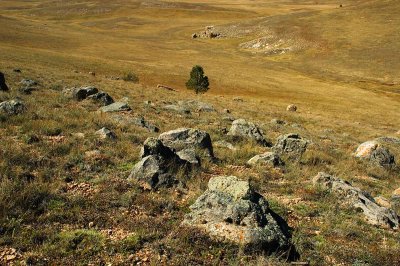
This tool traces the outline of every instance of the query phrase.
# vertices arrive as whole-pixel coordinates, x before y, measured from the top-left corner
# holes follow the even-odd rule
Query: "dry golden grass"
[[[176,264],[271,265],[285,263],[275,258],[265,258],[259,254],[246,256],[237,247],[213,242],[206,237],[180,228],[180,223],[189,206],[204,190],[210,176],[218,174],[233,174],[249,180],[271,201],[272,208],[287,219],[294,230],[294,240],[304,260],[310,260],[312,265],[352,264],[367,262],[371,265],[396,265],[399,261],[398,233],[369,226],[354,211],[337,208],[337,198],[312,187],[310,180],[319,170],[336,174],[371,192],[373,196],[381,195],[390,198],[392,191],[400,186],[399,170],[386,171],[354,159],[351,155],[359,143],[381,136],[393,136],[400,129],[398,72],[399,68],[397,10],[400,6],[396,1],[349,1],[340,9],[338,1],[237,1],[115,1],[98,0],[94,1],[0,1],[0,69],[5,75],[12,92],[0,94],[0,101],[20,97],[27,103],[28,113],[14,117],[0,117],[1,154],[0,163],[0,250],[14,246],[22,255],[21,261],[62,264],[85,263],[128,263],[130,255],[148,258],[149,263],[159,264],[158,255],[166,254],[167,262]],[[222,109],[230,109],[234,118],[245,118],[260,125],[269,140],[274,141],[281,134],[296,132],[314,143],[299,163],[289,163],[283,171],[260,168],[250,169],[243,165],[252,156],[266,150],[246,141],[236,143],[239,151],[231,152],[223,148],[215,148],[216,156],[222,160],[216,165],[206,165],[189,180],[187,194],[178,191],[142,192],[139,187],[126,181],[130,169],[138,159],[140,146],[147,137],[157,135],[135,126],[117,123],[110,115],[95,113],[98,107],[92,103],[70,101],[60,94],[62,87],[93,85],[111,94],[115,100],[126,97],[133,110],[128,116],[143,116],[160,127],[162,132],[180,127],[196,127],[208,131],[214,141],[228,139],[220,130],[231,125],[223,119]],[[238,23],[252,27],[267,27],[283,38],[292,33],[317,45],[297,52],[274,56],[250,53],[239,49],[239,44],[259,37],[257,32],[237,38],[208,40],[191,40],[190,35],[209,25],[229,25]],[[196,113],[186,116],[167,111],[162,108],[166,103],[194,99],[210,103],[217,109],[217,113]],[[195,96],[183,87],[194,64],[202,65],[210,79],[211,89],[206,95]],[[22,77],[40,81],[39,90],[30,95],[21,95],[17,90]],[[116,132],[119,141],[99,141],[93,133],[105,125]],[[110,79],[130,72],[138,73],[140,84]],[[176,88],[178,93],[155,88],[155,84],[163,84]],[[269,124],[274,117],[289,122],[284,127]],[[291,103],[298,105],[299,112],[287,113],[284,108]],[[103,232],[109,229],[123,234],[116,238]],[[98,149],[101,155],[92,157],[84,153]],[[74,249],[67,245],[77,239],[83,240]],[[31,135],[39,136],[39,143],[28,143]],[[151,100],[155,107],[145,106],[144,100]],[[22,74],[12,72],[13,68],[21,68]],[[400,157],[400,149],[393,148],[395,155]],[[85,133],[85,138],[76,137],[75,133]],[[234,101],[234,97],[241,97],[243,102]],[[90,70],[96,72],[96,76],[89,75]]]

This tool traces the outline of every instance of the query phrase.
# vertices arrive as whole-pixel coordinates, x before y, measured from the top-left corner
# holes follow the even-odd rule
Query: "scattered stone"
[[[383,147],[380,143],[375,140],[371,141],[368,141],[363,143],[359,146],[354,154],[355,157],[358,158],[368,160],[373,163],[379,165],[379,166],[388,168],[393,166],[395,164],[395,160],[394,157],[387,148]]]
[[[96,73],[91,71],[90,73],[89,71],[89,75],[96,76]]]
[[[289,228],[286,222],[269,208],[269,204],[265,198],[253,190],[248,181],[243,181],[234,176],[221,176],[211,178],[208,184],[208,189],[198,198],[194,204],[190,206],[191,212],[184,217],[183,225],[199,228],[203,230],[216,240],[234,243],[245,247],[245,251],[255,249],[269,252],[282,251],[287,251],[290,247],[290,237]]]
[[[9,89],[7,85],[6,86],[5,77],[4,75],[1,71],[0,73],[0,90],[3,91],[8,91]]]
[[[71,134],[72,136],[80,139],[84,139],[85,138],[85,134],[81,132],[76,132],[78,133],[73,133]]]
[[[143,102],[145,103],[143,104],[147,105],[151,105],[153,103],[151,101],[147,100]]]
[[[112,131],[105,127],[102,128],[94,133],[97,135],[102,139],[110,139],[115,140],[117,138],[116,134]]]
[[[299,159],[306,150],[308,145],[310,141],[304,139],[299,136],[298,134],[291,133],[289,134],[283,135],[278,137],[277,142],[273,148],[279,154],[285,154],[294,159]]]
[[[203,157],[210,159],[214,158],[213,148],[210,136],[207,132],[196,129],[188,128],[181,128],[169,131],[161,134],[158,139],[161,140],[164,145],[178,152],[185,150],[193,150],[197,157]],[[185,156],[190,152],[186,151],[187,152],[179,154],[186,154]],[[194,154],[191,151],[190,154]],[[180,158],[184,160],[184,158]]]
[[[114,103],[114,101],[113,99],[108,93],[104,92],[99,92],[92,95],[88,96],[88,98],[101,103],[105,106],[109,105],[113,103]]]
[[[226,116],[222,117],[222,120],[225,121],[232,122],[236,120],[234,117],[230,116]]]
[[[21,73],[21,70],[16,68],[17,69],[13,69],[13,72],[17,73]]]
[[[272,146],[269,142],[265,140],[262,130],[256,125],[243,119],[238,119],[234,121],[233,121],[230,129],[227,135],[241,137],[249,139],[255,141],[260,144],[264,146]]]
[[[214,142],[213,146],[217,147],[231,149],[229,150],[235,151],[238,149],[236,148],[230,143],[226,141],[222,140],[223,141],[218,141]]]
[[[102,112],[115,112],[130,111],[131,109],[129,105],[123,102],[116,102],[109,105],[105,106],[104,106],[99,109]]]
[[[223,109],[223,113],[231,114],[230,113],[232,112],[228,109]]]
[[[39,84],[36,81],[28,79],[25,79],[21,80],[20,84],[24,85],[26,87],[31,87],[36,86]]]
[[[11,115],[17,115],[23,113],[25,110],[26,112],[26,107],[24,103],[21,101],[17,99],[14,100],[6,101],[0,103],[0,112]]]
[[[293,104],[289,104],[291,105],[288,105],[286,110],[292,112],[296,112],[297,110],[297,106]]]
[[[323,188],[338,194],[343,197],[344,203],[353,207],[357,210],[361,210],[364,214],[367,222],[373,225],[381,226],[387,228],[398,228],[399,224],[399,218],[395,212],[391,209],[379,206],[369,193],[362,191],[358,188],[354,187],[349,183],[331,175],[321,172],[313,178],[313,183]]]
[[[268,152],[261,154],[253,157],[246,163],[251,166],[262,165],[267,165],[273,167],[277,167],[282,166],[285,164],[284,163],[279,156],[279,155],[274,152]]]
[[[189,114],[191,113],[189,109],[188,108],[177,105],[169,104],[171,105],[167,105],[163,107],[165,110],[169,110],[184,114]]]

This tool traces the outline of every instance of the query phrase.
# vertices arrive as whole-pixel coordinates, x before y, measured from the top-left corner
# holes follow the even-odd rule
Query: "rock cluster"
[[[202,159],[213,159],[214,157],[211,139],[208,133],[197,129],[185,128],[182,128],[170,131],[161,134],[158,138],[148,138],[144,143],[140,154],[141,160],[134,167],[129,177],[144,183],[151,189],[156,189],[160,187],[168,187],[180,183],[178,176],[180,170],[185,172],[193,166],[200,165]]]
[[[112,104],[114,101],[113,99],[108,93],[100,91],[95,87],[93,86],[84,86],[86,87],[72,88],[67,88],[63,90],[63,94],[68,97],[80,101],[87,99],[92,99],[92,100],[100,103],[105,106]]]
[[[230,129],[227,135],[234,136],[249,139],[254,141],[264,146],[271,146],[271,144],[265,139],[262,131],[258,126],[251,122],[249,122],[243,119],[238,119],[234,121],[233,121]]]
[[[313,183],[323,188],[338,194],[343,197],[343,203],[351,206],[358,210],[362,211],[368,223],[375,225],[380,226],[387,228],[399,228],[399,218],[395,212],[391,209],[379,206],[374,199],[367,192],[363,191],[347,182],[334,176],[321,172],[313,178]]]
[[[255,249],[270,252],[286,250],[290,247],[290,239],[291,237],[287,223],[269,208],[268,201],[261,195],[255,192],[248,182],[241,180],[234,176],[219,176],[211,178],[208,184],[208,188],[196,201],[190,208],[191,212],[185,216],[183,223],[184,225],[198,228],[204,231],[217,240],[235,243],[243,246],[247,249]]]

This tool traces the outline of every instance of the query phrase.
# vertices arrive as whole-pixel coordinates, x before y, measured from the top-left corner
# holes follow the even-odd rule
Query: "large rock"
[[[277,153],[273,152],[268,152],[261,154],[253,157],[246,163],[251,166],[262,165],[267,165],[273,167],[283,166],[285,164],[284,163],[281,159]]]
[[[254,141],[264,146],[270,146],[269,142],[265,140],[262,130],[252,122],[249,122],[243,119],[238,119],[234,121],[233,121],[230,129],[228,133],[228,135],[240,137],[249,139]]]
[[[368,141],[363,143],[359,146],[354,154],[355,157],[362,159],[367,160],[373,163],[382,167],[390,167],[394,165],[395,161],[394,157],[387,148],[381,145],[378,141],[374,140],[372,141]]]
[[[109,105],[101,107],[100,110],[102,112],[115,112],[130,111],[131,109],[129,105],[125,103],[121,102],[116,102]]]
[[[310,142],[309,141],[302,138],[297,134],[290,133],[290,134],[283,135],[278,137],[277,142],[274,147],[274,150],[279,154],[283,154],[295,159],[300,159],[301,155],[306,151],[307,147]]]
[[[351,206],[358,210],[362,211],[368,223],[374,225],[381,226],[387,228],[398,228],[399,224],[399,218],[395,212],[391,209],[379,206],[371,196],[368,192],[363,191],[358,188],[353,186],[349,183],[331,175],[321,172],[313,178],[313,183],[323,188],[333,192],[339,195],[343,198],[343,203]]]
[[[203,230],[216,240],[235,243],[244,246],[245,250],[254,249],[271,252],[279,250],[287,250],[290,246],[290,235],[287,223],[269,208],[269,204],[265,198],[253,190],[248,181],[243,181],[234,176],[221,176],[211,178],[208,184],[208,189],[198,198],[194,204],[190,206],[191,212],[185,216],[183,223],[185,225],[195,227]]]
[[[6,86],[5,77],[4,75],[1,71],[0,74],[0,91],[8,91],[9,89],[7,85]]]
[[[158,139],[161,140],[164,145],[176,151],[180,155],[185,154],[186,159],[188,159],[189,154],[194,154],[199,157],[214,158],[213,148],[212,143],[210,136],[207,132],[196,129],[188,128],[180,128],[178,129],[169,131],[161,134]],[[192,156],[193,162],[195,160]],[[187,151],[191,149],[193,151]],[[185,152],[181,152],[185,150]]]
[[[88,98],[93,100],[94,101],[99,102],[103,105],[106,106],[111,104],[115,102],[114,101],[113,99],[108,93],[104,92],[99,92],[92,95],[88,96]]]
[[[0,103],[0,112],[10,115],[15,115],[23,113],[26,109],[26,107],[22,101],[15,99],[16,100],[5,101]]]
[[[98,93],[98,89],[96,87],[90,86],[86,86],[88,87],[72,88],[68,88],[63,90],[63,94],[67,96],[76,100],[81,101],[94,94]]]

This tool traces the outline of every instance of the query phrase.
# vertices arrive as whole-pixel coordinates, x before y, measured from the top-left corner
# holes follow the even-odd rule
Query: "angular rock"
[[[388,149],[380,144],[378,141],[374,140],[372,141],[368,141],[363,143],[359,146],[354,154],[355,157],[358,158],[367,160],[382,167],[386,167],[387,168],[391,167],[396,164],[395,163],[394,155],[392,155]]]
[[[189,114],[191,113],[189,109],[187,107],[183,107],[178,105],[169,104],[171,105],[167,105],[163,107],[166,110],[174,111],[180,113],[185,114]]]
[[[99,109],[102,112],[114,112],[129,111],[131,110],[130,106],[128,104],[121,102],[116,102],[109,105],[105,106],[104,106]]]
[[[63,94],[68,97],[72,98],[79,101],[85,100],[88,97],[97,93],[98,93],[98,89],[97,88],[92,86],[87,86],[89,87],[72,88],[68,88],[63,90]]]
[[[286,110],[292,112],[296,112],[297,110],[297,106],[293,104],[289,104],[291,105],[288,105]]]
[[[253,123],[247,121],[243,119],[238,119],[234,121],[233,121],[230,129],[228,133],[228,135],[240,137],[249,139],[254,141],[264,146],[270,146],[271,144],[267,141],[265,139],[263,135],[263,133],[261,129]]]
[[[335,193],[343,197],[343,201],[344,203],[353,207],[358,210],[362,211],[365,217],[367,222],[373,225],[381,226],[387,228],[399,228],[399,218],[395,212],[391,209],[379,206],[371,196],[368,192],[363,191],[356,187],[354,187],[349,183],[331,175],[321,172],[313,178],[314,185],[318,185],[327,190]]]
[[[202,157],[214,158],[213,148],[210,135],[207,132],[196,129],[188,128],[180,128],[178,129],[169,131],[161,134],[158,138],[166,146],[178,152],[185,150],[191,149],[195,151],[197,156]]]
[[[1,71],[0,74],[0,91],[8,91],[9,89],[7,85],[6,86],[5,77],[4,75]]]
[[[203,230],[216,240],[221,241],[235,243],[244,246],[246,250],[253,249],[271,252],[289,250],[291,236],[289,232],[287,223],[269,208],[269,204],[265,198],[253,190],[248,181],[243,181],[234,176],[221,176],[211,178],[208,184],[208,189],[198,198],[194,204],[190,206],[191,212],[185,216],[183,223],[184,225],[198,228]]]
[[[291,133],[289,134],[283,135],[279,137],[278,136],[277,142],[274,146],[273,149],[279,154],[285,154],[294,159],[299,159],[306,150],[308,145],[310,142],[300,137],[298,134]]]
[[[110,139],[115,140],[117,138],[116,134],[107,128],[105,127],[102,128],[94,133],[97,135],[102,139]]]
[[[169,148],[165,146],[164,145],[159,139],[150,137],[151,138],[146,139],[141,150],[140,157],[142,158],[146,157],[150,155],[158,155],[165,158],[173,158],[176,156],[174,152]]]
[[[102,103],[102,105],[106,106],[111,104],[115,102],[114,101],[113,99],[108,93],[104,92],[98,92],[98,93],[88,96],[88,98],[98,102]]]
[[[284,163],[279,156],[279,155],[274,152],[268,152],[261,154],[253,157],[246,163],[251,166],[260,165],[267,165],[273,167],[283,166],[285,164]]]
[[[14,100],[6,101],[0,103],[0,112],[10,115],[15,115],[23,113],[25,110],[26,112],[26,107],[23,102],[17,99]]]
[[[161,187],[170,187],[178,183],[177,179],[174,177],[172,169],[168,161],[164,158],[158,155],[150,155],[145,157],[139,162],[135,165],[129,177],[130,179],[134,179],[147,185],[149,189],[157,189]]]
[[[223,141],[218,141],[214,142],[213,146],[222,148],[226,148],[234,151],[237,150],[232,144],[226,141],[222,140]]]

